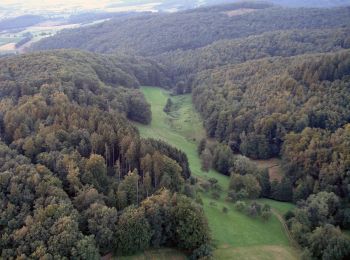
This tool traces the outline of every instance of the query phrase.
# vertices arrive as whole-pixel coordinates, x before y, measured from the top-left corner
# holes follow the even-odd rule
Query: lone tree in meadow
[[[163,110],[165,113],[169,113],[170,112],[173,105],[173,103],[171,99],[169,98],[168,97],[167,102]]]

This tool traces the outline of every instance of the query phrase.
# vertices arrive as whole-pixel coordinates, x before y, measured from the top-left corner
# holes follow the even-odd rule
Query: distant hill
[[[32,15],[24,15],[14,18],[7,19],[3,20],[0,20],[0,31],[16,29],[19,29],[31,26],[39,23],[47,19],[42,16]]]
[[[149,56],[180,49],[185,50],[199,48],[219,40],[245,37],[271,31],[293,29],[317,29],[336,28],[350,25],[350,8],[326,9],[307,9],[303,8],[291,9],[274,7],[268,4],[256,3],[242,3],[202,8],[170,14],[152,14],[129,18],[118,18],[104,23],[89,27],[63,31],[55,36],[42,40],[33,46],[33,50],[40,50],[62,48],[78,48],[97,52],[108,53],[119,51]]]
[[[273,3],[286,6],[299,7],[328,7],[345,6],[350,5],[350,1],[348,0],[272,0],[268,1]]]

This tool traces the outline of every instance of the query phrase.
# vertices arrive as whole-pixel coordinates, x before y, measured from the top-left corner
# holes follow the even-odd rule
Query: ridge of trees
[[[130,103],[130,96],[139,95],[135,105],[141,106],[143,97],[137,89],[139,77],[125,72],[116,66],[107,57],[75,51],[58,51],[32,54],[2,59],[0,65],[0,170],[0,243],[1,255],[4,259],[19,258],[54,258],[97,259],[106,253],[129,254],[157,246],[175,246],[189,254],[198,254],[201,248],[210,248],[210,233],[203,211],[193,199],[196,195],[194,187],[190,183],[190,172],[186,154],[160,141],[141,139],[137,130],[127,119],[128,111],[124,103]],[[159,233],[159,222],[170,228],[168,233]],[[191,190],[192,198],[185,197],[185,191]],[[145,204],[151,197],[153,202],[147,204],[147,212]],[[142,110],[150,109],[145,101],[146,106]]]
[[[226,65],[243,63],[250,60],[256,60],[264,58],[280,56],[285,57],[295,56],[308,53],[316,53],[333,52],[350,48],[350,31],[348,27],[347,28],[331,29],[309,29],[276,31],[235,39],[228,39],[220,40],[206,46],[192,50],[177,50],[161,54],[154,57],[156,60],[165,65],[167,71],[173,82],[179,82],[178,86],[184,85],[191,86],[196,75],[202,71],[215,68]]]
[[[60,50],[56,51],[42,52],[11,57],[2,59],[0,67],[0,97],[6,97],[11,96],[15,103],[23,96],[36,94],[40,92],[43,96],[48,95],[54,91],[59,90],[66,94],[70,101],[73,101],[83,106],[96,106],[103,110],[115,110],[128,116],[128,118],[144,123],[148,123],[151,118],[151,112],[149,107],[142,94],[136,89],[141,85],[166,85],[167,79],[164,75],[162,68],[156,65],[154,62],[144,58],[140,58],[123,56],[113,56],[109,57],[80,51],[71,51]]]
[[[109,53],[120,51],[147,56],[152,56],[179,49],[188,50],[205,46],[219,40],[240,38],[272,31],[294,29],[323,29],[340,28],[350,23],[350,9],[346,7],[342,8],[323,9],[309,8],[282,8],[256,3],[237,3],[239,4],[224,5],[217,7],[202,8],[170,14],[153,14],[122,19],[115,19],[95,26],[63,31],[55,36],[47,38],[33,45],[34,50],[69,48],[78,48],[96,52]],[[249,7],[255,11],[247,14],[235,16],[229,16],[225,12]]]
[[[252,158],[267,158],[279,155],[286,134],[293,131],[300,132],[307,127],[327,129],[333,131],[349,122],[349,67],[350,51],[342,51],[337,53],[325,54],[305,55],[288,58],[268,58],[236,65],[226,66],[213,70],[202,72],[194,82],[193,93],[193,101],[197,109],[205,119],[204,123],[209,135],[229,144],[233,151],[239,151]]]

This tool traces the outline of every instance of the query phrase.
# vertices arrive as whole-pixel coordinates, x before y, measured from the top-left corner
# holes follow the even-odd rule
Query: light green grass
[[[205,134],[200,117],[195,111],[191,99],[191,95],[184,95],[171,97],[167,91],[163,89],[151,87],[143,87],[142,90],[146,99],[151,105],[152,117],[152,121],[150,125],[136,124],[142,137],[149,138],[160,139],[185,152],[188,158],[191,171],[193,175],[202,178],[206,178],[215,177],[223,187],[228,187],[228,177],[220,174],[212,170],[207,173],[201,171],[201,164],[200,159],[197,153],[197,147],[199,142],[205,135]],[[163,109],[169,96],[174,103],[174,104],[178,109],[169,115],[164,112]]]
[[[270,219],[266,221],[259,217],[255,218],[249,217],[243,213],[239,212],[234,209],[233,203],[229,203],[223,200],[223,198],[218,201],[211,199],[209,196],[205,195],[201,198],[203,199],[205,213],[209,221],[210,228],[215,242],[219,247],[223,245],[228,245],[233,248],[237,247],[248,246],[271,245],[288,246],[289,242],[282,225],[276,217],[273,214]],[[228,207],[228,213],[226,214],[221,211],[223,207]],[[214,202],[216,205],[210,205],[210,202]]]
[[[289,211],[295,209],[296,205],[295,205],[291,203],[285,202],[281,202],[269,199],[258,199],[257,201],[262,204],[267,204],[269,205],[276,210],[279,214],[283,215]]]
[[[269,221],[264,221],[259,218],[251,218],[235,210],[232,203],[226,202],[224,199],[227,193],[229,178],[212,170],[208,173],[201,171],[201,166],[200,159],[197,153],[197,145],[201,139],[205,134],[200,116],[196,112],[192,104],[191,95],[174,96],[170,97],[170,93],[163,89],[151,87],[141,87],[147,101],[151,104],[152,116],[152,121],[150,125],[135,124],[138,128],[142,137],[160,139],[185,152],[188,158],[192,174],[201,179],[206,179],[210,177],[215,177],[223,188],[221,195],[221,199],[215,201],[207,194],[202,194],[203,207],[208,220],[214,242],[217,248],[214,253],[214,259],[298,259],[296,251],[291,247],[288,238],[282,225],[274,214]],[[258,201],[269,204],[281,214],[293,207],[293,205],[265,199]],[[175,108],[168,116],[163,110],[168,97],[172,99]],[[229,209],[227,215],[221,211],[224,206]],[[209,203],[213,201],[216,203],[215,207]],[[146,259],[144,258],[134,258],[137,259]]]
[[[214,252],[214,259],[241,260],[294,260],[300,258],[296,254],[295,250],[293,248],[284,246],[248,246],[250,247],[230,248],[222,248]]]

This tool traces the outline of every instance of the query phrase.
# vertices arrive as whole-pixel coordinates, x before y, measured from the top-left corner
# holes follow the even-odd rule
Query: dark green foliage
[[[350,255],[350,240],[346,237],[342,233],[340,229],[328,224],[323,227],[319,227],[315,229],[309,238],[310,250],[313,256],[319,259],[330,260],[335,259],[347,259]]]
[[[166,53],[156,56],[156,59],[165,64],[171,74],[171,77],[179,81],[185,80],[189,85],[197,73],[206,70],[229,64],[238,64],[250,60],[254,60],[268,57],[281,56],[286,57],[298,55],[306,53],[313,53],[335,51],[342,48],[346,49],[350,48],[350,33],[348,28],[334,29],[326,29],[321,29],[283,30],[268,32],[252,36],[235,39],[230,39],[220,40],[206,46],[192,50],[178,50]]]
[[[347,87],[349,70],[349,50],[332,54],[328,54],[301,56],[290,58],[283,58],[263,59],[219,68],[201,73],[194,83],[193,94],[194,104],[205,120],[205,125],[209,135],[216,136],[217,128],[224,126],[224,140],[229,143],[233,151],[240,151],[254,158],[266,158],[278,155],[286,134],[294,130],[298,132],[309,126],[334,130],[344,125],[348,120],[349,91]],[[221,117],[219,111],[229,111],[229,117]]]
[[[295,217],[295,216],[294,212],[289,210],[290,211],[287,211],[284,215],[284,219],[287,221],[294,217]]]
[[[48,259],[55,258],[80,259],[98,259],[101,255],[114,251],[127,254],[146,249],[150,246],[177,245],[177,236],[196,245],[187,252],[201,247],[209,241],[209,232],[203,235],[175,233],[179,224],[184,222],[199,229],[208,230],[204,215],[197,204],[190,199],[184,204],[187,211],[195,210],[197,218],[189,219],[183,214],[172,220],[168,213],[176,201],[170,192],[167,208],[154,216],[143,207],[142,201],[162,187],[168,187],[172,192],[184,190],[185,181],[190,175],[187,157],[184,153],[160,141],[140,139],[138,132],[124,116],[141,121],[150,119],[149,108],[139,91],[131,88],[139,86],[139,77],[154,77],[137,71],[137,64],[117,63],[118,59],[75,51],[56,51],[39,53],[2,59],[0,65],[0,138],[6,143],[0,143],[0,241],[1,257],[5,259],[19,258]],[[163,226],[164,230],[159,231],[155,221]],[[130,104],[134,107],[134,114],[130,114]],[[194,193],[192,187],[188,187],[189,194]]]
[[[276,181],[276,180],[272,182],[271,187],[271,197],[276,200],[280,201],[284,201],[289,202],[293,200],[293,188],[292,183],[289,178],[284,177],[281,181],[281,182]]]
[[[212,152],[208,149],[204,149],[204,151],[202,151],[200,158],[201,158],[201,162],[202,166],[201,168],[202,170],[207,172],[212,168],[213,164],[213,157]]]
[[[102,254],[106,254],[113,250],[117,248],[116,244],[117,240],[116,241],[117,223],[117,212],[115,208],[110,208],[101,204],[95,203],[90,205],[90,207],[86,210],[83,213],[84,224],[83,224],[90,234],[92,234],[95,236],[96,242],[99,247]]]
[[[163,110],[166,114],[167,113],[171,112],[171,111],[173,104],[172,100],[169,98],[168,98],[165,106]]]
[[[226,175],[229,175],[229,172],[233,162],[232,152],[228,146],[224,145],[219,145],[215,148],[214,153],[214,158],[213,156],[214,164],[214,168],[218,171]]]
[[[220,199],[221,194],[220,193],[219,191],[215,190],[214,189],[211,193],[211,197],[216,200]]]
[[[118,221],[117,240],[118,248],[118,252],[125,254],[131,254],[145,250],[149,247],[152,234],[150,226],[145,216],[144,209],[140,208],[138,209],[131,206],[124,210]]]
[[[145,210],[145,215],[152,230],[151,245],[153,247],[158,248],[169,244],[174,235],[172,227],[171,217],[171,207],[170,203],[171,199],[171,194],[166,191],[162,191],[161,193],[150,197],[146,200],[142,202],[142,206]]]
[[[185,179],[189,178],[191,174],[188,161],[186,154],[182,151],[176,148],[171,146],[164,142],[160,140],[150,139],[146,139],[148,140],[143,140],[143,144],[141,148],[144,155],[147,153],[153,154],[155,151],[159,151],[161,154],[166,156],[176,161],[181,166],[182,170],[182,175]]]
[[[189,184],[185,184],[184,187],[184,189],[182,193],[188,197],[194,199],[196,199],[196,191],[195,186]]]
[[[128,101],[128,106],[127,117],[132,120],[145,124],[149,124],[151,122],[152,116],[150,108],[150,106],[145,100],[142,94],[140,93],[135,94],[131,96],[130,96]]]
[[[245,211],[247,206],[245,202],[243,201],[237,201],[234,206],[236,210],[240,212],[244,212]]]
[[[218,183],[218,180],[217,179],[212,177],[213,178],[209,178],[208,181],[210,183],[211,187],[212,187]]]
[[[145,209],[145,214],[153,232],[151,240],[151,244],[156,247],[165,246],[175,246],[193,252],[193,255],[210,256],[213,248],[210,245],[209,229],[201,206],[185,196],[178,194],[171,195],[168,191],[164,190],[158,194],[151,197],[143,202],[141,206]]]
[[[128,56],[105,56],[76,51],[67,51],[62,50],[58,51],[38,53],[25,55],[18,57],[5,58],[1,61],[0,72],[1,83],[0,86],[0,97],[12,96],[16,101],[22,96],[41,93],[46,99],[51,93],[59,91],[65,93],[70,101],[74,101],[83,106],[96,106],[103,110],[115,110],[121,113],[128,115],[131,119],[146,123],[150,122],[151,116],[150,108],[143,96],[136,88],[142,84],[156,84],[151,82],[154,77],[152,74],[157,74],[159,78],[163,78],[161,69],[151,61],[144,59],[129,58]],[[143,71],[140,74],[141,67]]]
[[[33,49],[78,48],[99,52],[110,53],[117,51],[122,51],[150,56],[176,50],[187,50],[201,47],[222,39],[231,39],[255,35],[275,30],[334,28],[349,25],[349,12],[346,8],[330,9],[292,9],[273,7],[267,4],[255,3],[240,3],[192,10],[170,14],[150,14],[137,17],[113,19],[107,22],[90,27],[64,31],[53,37],[44,40],[35,45]],[[226,14],[226,12],[242,8],[255,9],[256,11],[245,15],[231,16]]]
[[[108,185],[107,174],[107,170],[105,162],[105,160],[102,156],[94,154],[91,154],[90,158],[87,160],[85,168],[87,168],[86,169],[83,176],[82,177],[82,182],[85,184],[89,184],[94,186],[99,192],[103,192]]]
[[[262,209],[261,216],[265,221],[269,220],[272,214],[271,212],[271,208],[270,205],[266,204],[264,204]]]
[[[201,155],[204,150],[205,150],[207,143],[207,142],[206,138],[202,138],[199,143],[197,150],[199,155]]]
[[[229,191],[233,191],[236,194],[245,194],[236,198],[239,199],[248,198],[252,199],[260,197],[261,189],[259,182],[258,182],[256,177],[250,174],[244,175],[232,174],[230,179],[229,190]]]
[[[271,186],[269,174],[267,169],[265,169],[258,173],[257,178],[259,182],[260,188],[261,186],[261,191],[260,196],[263,197],[267,198],[270,197],[271,190]]]
[[[246,209],[246,214],[249,216],[254,218],[261,215],[261,205],[255,202],[252,202]]]
[[[286,136],[286,140],[283,147],[283,156],[288,174],[297,185],[298,198],[304,199],[316,189],[334,192],[340,197],[348,199],[349,189],[348,184],[350,180],[348,175],[349,167],[350,150],[347,143],[350,135],[350,126],[346,125],[333,133],[329,131],[320,129],[314,129],[308,128],[298,134],[292,133]]]
[[[192,253],[192,258],[209,257],[212,251],[208,228],[202,208],[191,199],[196,198],[196,191],[188,180],[190,172],[186,154],[159,141],[140,139],[137,131],[125,118],[146,124],[151,122],[151,109],[138,89],[141,84],[173,88],[173,94],[184,94],[193,90],[193,102],[202,116],[209,137],[214,137],[223,144],[208,144],[203,138],[198,148],[204,172],[212,167],[231,178],[227,200],[236,201],[235,208],[253,217],[261,217],[266,222],[271,216],[271,207],[253,202],[247,206],[239,199],[269,197],[277,200],[298,202],[298,208],[285,216],[291,233],[304,249],[304,256],[320,259],[340,259],[349,257],[349,242],[337,226],[348,228],[350,223],[349,202],[349,147],[350,97],[349,92],[350,52],[349,23],[349,8],[327,9],[291,9],[275,7],[262,3],[241,3],[168,14],[146,14],[138,16],[119,16],[105,23],[62,32],[37,44],[35,49],[78,48],[104,53],[126,52],[133,55],[98,55],[77,51],[50,51],[0,59],[0,137],[6,144],[0,144],[0,250],[3,258],[75,258],[94,259],[113,250],[123,254],[129,254],[152,247],[175,246]],[[260,170],[246,158],[233,153],[239,153],[255,159],[282,156],[285,175],[280,182],[270,182],[268,172]],[[214,178],[199,185],[218,200],[222,189]],[[233,10],[250,9],[250,13],[235,16]],[[170,98],[164,109],[167,114],[173,109]],[[135,57],[134,53],[151,58]],[[170,190],[157,192],[161,187]]]
[[[339,197],[338,197],[333,193],[321,192],[314,195],[312,195],[297,208],[293,214],[289,213],[287,217],[288,223],[291,233],[294,237],[303,247],[307,248],[308,254],[318,259],[346,259],[350,253],[350,239],[344,235],[339,228],[337,228],[333,225],[337,225],[337,219],[335,218],[341,210]]]
[[[214,251],[213,247],[209,244],[203,244],[203,245],[193,251],[193,252],[189,259],[193,260],[198,259],[207,259],[208,257],[210,260],[213,255],[213,251]]]
[[[176,226],[175,235],[178,247],[187,250],[194,250],[205,244],[210,243],[210,238],[208,225],[201,207],[193,202],[189,198],[182,196],[176,196],[172,199],[174,205],[171,212],[173,216],[174,225]]]
[[[41,165],[33,165],[29,163],[29,160],[18,154],[13,150],[9,149],[5,144],[0,143],[0,151],[1,155],[0,166],[1,170],[0,175],[1,182],[0,187],[2,192],[0,197],[1,213],[1,232],[0,246],[3,258],[7,259],[19,256],[34,258],[60,256],[60,257],[73,258],[79,255],[89,255],[97,259],[99,255],[94,239],[83,235],[78,226],[78,212],[73,206],[67,194],[62,187],[62,182],[56,177],[45,167]]]

